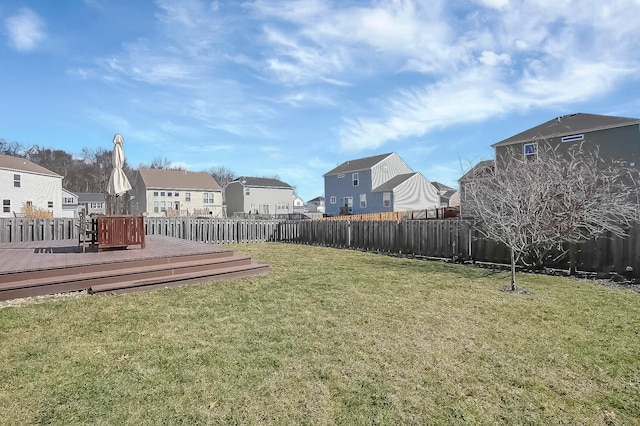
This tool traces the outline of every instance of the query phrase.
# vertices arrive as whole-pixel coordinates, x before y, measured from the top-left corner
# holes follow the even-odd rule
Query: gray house
[[[325,211],[327,215],[360,214],[427,209],[433,209],[440,206],[440,198],[434,186],[421,174],[413,171],[396,153],[388,153],[344,162],[324,175],[324,182],[326,202]]]
[[[230,216],[236,214],[253,214],[270,215],[289,214],[293,213],[293,202],[294,198],[293,189],[290,185],[277,179],[270,178],[250,177],[242,176],[228,183],[224,189],[227,211]]]
[[[84,213],[85,215],[98,214],[105,214],[106,210],[105,193],[77,193],[78,199],[78,211]]]
[[[640,163],[640,119],[590,114],[578,113],[558,117],[492,145],[495,150],[496,167],[500,168],[510,156],[516,155],[531,159],[537,158],[538,145],[545,143],[558,148],[561,152],[576,144],[582,144],[585,149],[594,149],[598,147],[600,157],[605,159],[622,160],[632,167],[637,167]]]

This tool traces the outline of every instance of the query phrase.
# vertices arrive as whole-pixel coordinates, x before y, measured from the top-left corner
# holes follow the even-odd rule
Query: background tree
[[[149,163],[140,163],[138,168],[143,168],[165,170],[187,170],[186,167],[172,163],[169,159],[160,157],[156,157]]]
[[[0,154],[12,156],[22,156],[24,151],[24,147],[20,143],[16,142],[9,142],[2,138],[0,138]]]
[[[223,166],[212,166],[207,172],[214,178],[221,188],[225,188],[226,184],[232,181],[237,177],[235,173],[229,169]]]
[[[610,233],[614,235],[624,237],[632,223],[638,221],[639,210],[637,170],[625,167],[622,163],[603,160],[597,150],[585,150],[582,145],[575,146],[562,153],[539,142],[537,160],[527,160],[513,152],[501,159],[500,166],[479,174],[469,176],[462,182],[465,211],[475,218],[479,232],[489,239],[505,244],[511,251],[511,289],[516,290],[515,269],[518,264],[533,267],[541,267],[545,258],[554,253],[564,257],[563,243],[575,244]]]

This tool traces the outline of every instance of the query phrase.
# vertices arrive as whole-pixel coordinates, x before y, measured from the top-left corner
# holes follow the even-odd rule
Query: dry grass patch
[[[271,266],[269,276],[127,295],[71,298],[0,309],[0,417],[10,424],[157,424],[241,423],[246,424],[423,424],[430,423],[635,424],[640,416],[640,302],[640,294],[554,277],[521,274],[519,284],[532,292],[518,296],[500,291],[509,275],[469,267],[397,258],[344,250],[270,243],[232,246]]]

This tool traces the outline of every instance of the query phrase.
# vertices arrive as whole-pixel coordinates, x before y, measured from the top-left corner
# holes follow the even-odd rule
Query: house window
[[[154,198],[155,197],[159,196],[159,192],[158,191],[154,191],[153,194]]]
[[[161,212],[166,212],[166,202],[164,201],[162,201],[160,205],[160,208]]]
[[[336,204],[336,196],[331,196],[330,199],[330,204]]]
[[[174,192],[174,196],[177,197],[181,194],[178,192]]]
[[[154,213],[159,213],[159,201],[154,201],[153,204],[153,209]]]
[[[73,204],[73,198],[71,197],[63,197],[63,204]]]
[[[48,208],[53,208],[54,206],[54,205],[53,201],[48,201]]]
[[[190,192],[186,192],[185,195],[185,200],[186,202],[190,202],[191,200],[191,194]]]
[[[14,187],[21,187],[21,175],[19,174],[14,174]]]
[[[389,192],[383,192],[383,206],[386,207],[390,207],[391,205],[391,193]]]
[[[358,186],[359,184],[359,173],[353,173],[352,176],[353,182],[353,186]]]
[[[172,192],[167,192],[167,196],[170,197],[172,196]]]
[[[250,187],[245,187],[245,195],[250,195]]]
[[[366,199],[366,194],[360,194],[360,208],[366,208],[367,204]]]
[[[528,161],[537,159],[537,150],[538,146],[537,142],[532,142],[534,143],[530,143],[524,144],[524,155],[526,160]]]
[[[339,179],[343,178],[346,176],[343,174],[338,174],[337,177]]]
[[[214,202],[214,194],[210,192],[206,192],[202,195],[204,195],[204,204],[213,204]]]
[[[165,192],[163,191],[161,191],[160,194],[160,196],[164,197],[165,196]]]
[[[11,209],[11,203],[9,199],[4,199],[3,202],[3,213],[10,213]]]

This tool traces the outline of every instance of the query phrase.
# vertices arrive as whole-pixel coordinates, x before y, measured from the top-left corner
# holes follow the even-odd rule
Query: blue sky
[[[458,177],[471,165],[494,154],[489,145],[560,115],[582,112],[640,118],[640,0],[585,1],[545,0],[524,2],[504,0],[444,1],[380,0],[376,1],[324,0],[280,1],[118,0],[3,0],[0,4],[0,138],[79,154],[83,147],[111,149],[113,134],[122,133],[127,161],[134,167],[160,156],[197,172],[221,165],[243,176],[277,176],[294,187],[305,201],[323,194],[323,175],[342,161],[396,151],[412,168],[431,180],[455,186]]]

